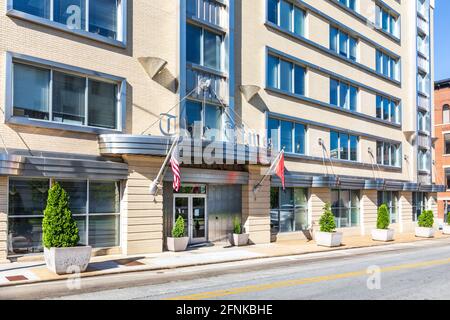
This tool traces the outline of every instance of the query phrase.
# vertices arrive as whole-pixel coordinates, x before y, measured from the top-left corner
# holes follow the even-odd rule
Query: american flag
[[[180,166],[179,159],[178,143],[174,148],[172,152],[170,162],[171,168],[173,175],[173,189],[177,192],[178,192],[181,186]]]

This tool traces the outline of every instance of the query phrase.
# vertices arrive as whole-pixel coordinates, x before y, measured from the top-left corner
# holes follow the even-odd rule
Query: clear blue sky
[[[435,81],[439,80],[446,79],[450,78],[450,0],[436,0],[435,17],[435,29],[434,33],[435,37],[434,41],[435,43]]]

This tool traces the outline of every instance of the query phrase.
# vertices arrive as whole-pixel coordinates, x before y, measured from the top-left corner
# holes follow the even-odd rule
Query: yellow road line
[[[272,289],[302,285],[327,281],[350,278],[367,275],[367,270],[361,270],[359,271],[329,275],[320,276],[308,278],[296,279],[280,281],[271,283],[252,285],[221,290],[199,293],[188,295],[169,298],[166,300],[195,300],[215,298],[245,293],[257,292]],[[441,265],[450,264],[450,257],[449,259],[435,260],[400,265],[381,268],[380,272],[393,272],[402,270],[418,268]]]

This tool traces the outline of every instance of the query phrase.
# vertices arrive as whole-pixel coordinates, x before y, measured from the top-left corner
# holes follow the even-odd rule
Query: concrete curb
[[[211,265],[217,265],[242,261],[262,260],[271,258],[290,257],[303,256],[311,254],[332,252],[353,249],[377,247],[388,247],[394,245],[421,242],[428,242],[445,239],[450,239],[450,238],[433,238],[429,239],[423,238],[419,238],[415,241],[395,242],[389,242],[385,243],[379,242],[375,242],[369,245],[349,246],[342,245],[341,247],[329,248],[319,251],[313,252],[286,253],[276,254],[270,256],[252,257],[226,260],[214,262],[205,262],[185,264],[163,267],[143,267],[138,269],[122,270],[111,272],[92,274],[82,273],[80,277],[83,278],[88,278],[119,274],[167,270],[172,270],[181,268]],[[72,275],[67,275],[57,279],[31,280],[17,281],[15,282],[0,284],[0,288],[5,287],[11,287],[23,285],[29,285],[39,283],[48,283],[67,280]]]

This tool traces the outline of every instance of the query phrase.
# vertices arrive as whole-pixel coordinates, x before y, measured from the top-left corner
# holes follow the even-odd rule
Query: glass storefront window
[[[386,191],[379,191],[378,194],[378,207],[382,205],[382,204],[386,204],[390,213],[390,217],[391,223],[397,223],[398,219],[399,205],[399,194],[398,192]]]
[[[62,186],[69,196],[69,207],[78,226],[80,239],[80,244],[93,246],[97,248],[119,246],[120,204],[120,182],[112,181],[61,180],[54,180]],[[43,212],[46,206],[48,191],[50,184],[50,179],[9,179],[8,242],[8,248],[9,254],[14,255],[42,252],[42,226]]]
[[[334,215],[337,228],[355,227],[359,225],[360,201],[359,191],[351,190],[331,190],[331,201],[332,205],[331,208]]]
[[[303,188],[287,188],[284,190],[275,187],[271,189],[271,228],[273,233],[281,233],[299,231],[304,230],[308,228],[308,221],[307,204],[308,190]]]

